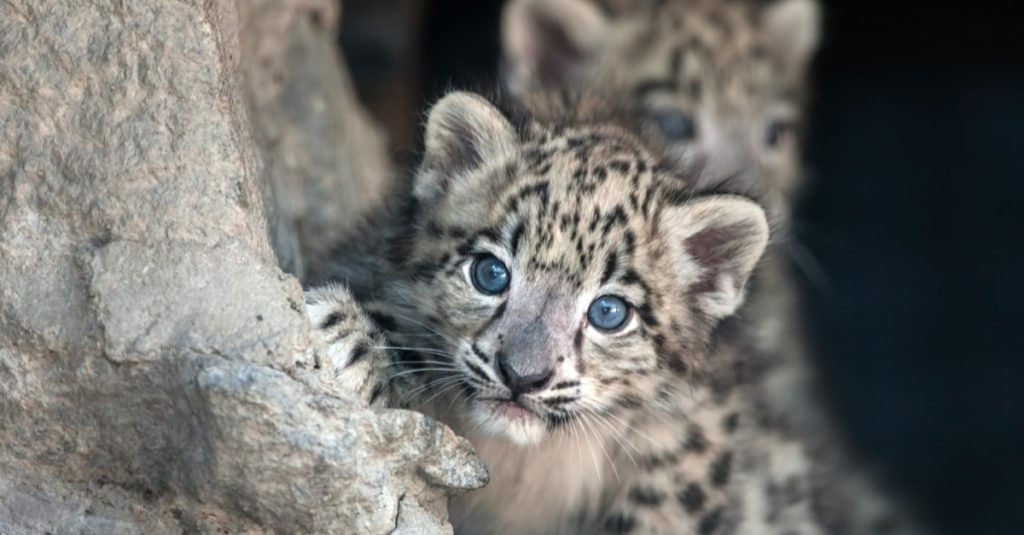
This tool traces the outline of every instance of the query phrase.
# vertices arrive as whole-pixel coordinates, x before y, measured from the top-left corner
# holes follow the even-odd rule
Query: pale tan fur
[[[413,185],[414,211],[391,232],[394,264],[386,284],[365,290],[371,315],[398,351],[390,364],[395,390],[407,405],[437,417],[471,440],[492,472],[488,487],[452,500],[451,516],[458,533],[680,533],[715,534],[871,532],[843,525],[836,529],[817,513],[820,476],[806,445],[763,419],[758,392],[743,374],[747,338],[715,332],[738,311],[743,314],[747,282],[765,250],[769,231],[765,211],[752,201],[733,195],[703,193],[693,187],[692,176],[676,170],[651,152],[658,145],[599,112],[598,100],[561,102],[576,112],[560,115],[532,100],[514,114],[527,119],[515,127],[509,117],[480,96],[456,93],[446,97],[429,113],[425,159]],[[598,295],[620,295],[633,310],[621,329],[603,333],[588,320],[588,306]],[[473,267],[483,257],[499,259],[512,274],[509,286],[493,296],[474,288]],[[543,362],[551,374],[540,388],[516,393],[501,368],[506,362],[526,367]],[[310,317],[323,321],[331,312],[318,309]]]

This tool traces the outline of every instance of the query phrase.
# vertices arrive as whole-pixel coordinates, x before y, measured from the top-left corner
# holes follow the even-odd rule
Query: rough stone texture
[[[285,270],[302,278],[308,267],[320,264],[330,245],[352,230],[356,223],[380,201],[394,179],[385,137],[358,102],[349,75],[341,65],[335,40],[338,15],[337,4],[329,0],[297,0],[289,3],[292,9],[282,9],[282,0],[248,0],[238,3],[245,29],[238,38],[243,54],[244,90],[251,112],[254,135],[264,157],[266,181],[273,189],[279,210],[273,239]]]
[[[381,144],[368,127],[369,143],[354,135],[362,120],[328,45],[335,14],[318,1],[13,0],[0,3],[0,533],[359,532],[446,533],[446,495],[485,483],[486,473],[466,442],[435,422],[412,412],[372,410],[334,385],[330,366],[315,371],[314,346],[302,312],[302,288],[286,271],[301,273],[302,255],[318,230],[349,225],[360,205],[329,202],[373,195],[376,173],[388,173],[383,157],[358,144]]]

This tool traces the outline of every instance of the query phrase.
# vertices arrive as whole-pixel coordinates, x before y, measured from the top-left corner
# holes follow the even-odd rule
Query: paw
[[[305,295],[306,313],[313,329],[314,347],[314,369],[306,371],[308,381],[314,386],[335,395],[358,398],[372,406],[389,406],[391,398],[391,389],[387,379],[390,360],[383,335],[372,323],[347,289],[339,285],[329,285],[308,290]]]

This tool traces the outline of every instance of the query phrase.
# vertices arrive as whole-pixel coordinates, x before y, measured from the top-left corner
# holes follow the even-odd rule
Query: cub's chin
[[[518,445],[527,446],[540,443],[548,434],[547,425],[544,419],[531,410],[515,402],[495,400],[474,400],[468,408],[471,425],[487,436],[504,439]]]

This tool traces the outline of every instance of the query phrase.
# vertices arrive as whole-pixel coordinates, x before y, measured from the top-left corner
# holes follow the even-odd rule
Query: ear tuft
[[[821,33],[821,13],[817,0],[777,0],[764,9],[762,22],[765,34],[769,45],[790,75],[801,76],[809,63],[812,56],[818,47]]]
[[[538,89],[555,89],[573,85],[583,76],[583,71],[594,59],[608,33],[608,21],[596,6],[582,0],[511,0],[505,7],[502,15],[501,30],[505,64],[503,68],[506,84],[512,93],[519,94]]]
[[[670,247],[682,273],[697,271],[696,281],[689,281],[689,293],[696,297],[699,307],[710,317],[720,319],[733,314],[742,303],[747,282],[767,246],[769,230],[765,212],[761,206],[745,198],[729,195],[717,195],[700,199],[667,209],[662,215],[660,223],[670,234]]]
[[[425,136],[425,154],[422,168],[415,187],[415,195],[421,199],[428,198],[445,191],[448,182],[460,174],[513,155],[518,142],[518,137],[513,127],[500,111],[481,96],[467,92],[454,92],[445,96],[432,107],[428,114]]]

